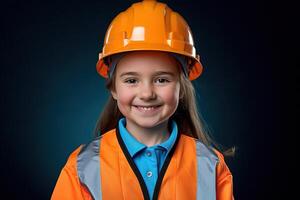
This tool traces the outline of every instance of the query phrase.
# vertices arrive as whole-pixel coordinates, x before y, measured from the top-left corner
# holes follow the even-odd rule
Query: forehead
[[[131,71],[142,73],[149,73],[157,71],[167,71],[175,73],[178,73],[178,69],[179,67],[177,62],[175,58],[166,52],[152,51],[137,51],[135,52],[130,52],[123,56],[118,63],[116,69],[116,73],[119,74],[124,72]]]

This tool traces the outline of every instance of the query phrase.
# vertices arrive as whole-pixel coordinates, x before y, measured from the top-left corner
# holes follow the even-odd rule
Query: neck
[[[143,127],[141,127],[129,122],[126,123],[126,128],[131,134],[134,137],[140,142],[144,144],[149,147],[154,145],[159,144],[168,139],[168,138],[170,134],[168,130],[168,121],[166,121],[154,127],[149,128]]]

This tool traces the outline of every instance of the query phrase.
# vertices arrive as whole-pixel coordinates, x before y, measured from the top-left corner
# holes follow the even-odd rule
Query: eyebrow
[[[172,72],[166,71],[158,71],[153,74],[154,76],[161,75],[169,75],[174,76],[176,75]],[[135,72],[125,72],[121,74],[120,77],[122,77],[128,75],[132,75],[136,76],[140,75],[139,73]]]

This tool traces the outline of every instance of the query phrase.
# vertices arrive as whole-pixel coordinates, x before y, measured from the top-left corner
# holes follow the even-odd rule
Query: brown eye
[[[157,83],[161,83],[159,84],[170,82],[168,79],[164,78],[158,78],[154,81]]]
[[[136,84],[137,82],[137,80],[133,79],[127,79],[123,82],[130,84]]]

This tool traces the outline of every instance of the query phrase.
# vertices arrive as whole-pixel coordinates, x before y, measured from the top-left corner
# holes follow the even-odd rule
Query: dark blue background
[[[22,1],[14,0],[1,4],[1,115],[1,193],[10,195],[10,199],[49,199],[60,171],[70,153],[81,144],[90,140],[96,121],[109,93],[104,86],[104,79],[96,74],[95,64],[102,47],[105,32],[110,22],[118,13],[131,5],[134,1],[117,0],[105,1],[35,1]],[[275,159],[281,156],[279,149],[281,125],[281,81],[277,42],[274,39],[275,11],[271,5],[264,1],[211,0],[207,1],[185,0],[166,0],[165,2],[184,17],[192,29],[197,51],[201,56],[204,67],[204,74],[194,83],[198,93],[200,110],[216,141],[228,147],[234,146],[238,148],[236,156],[232,159],[226,159],[234,177],[234,191],[236,199],[269,199],[274,193],[277,197],[280,193],[278,184],[273,184],[279,179],[281,167]]]

